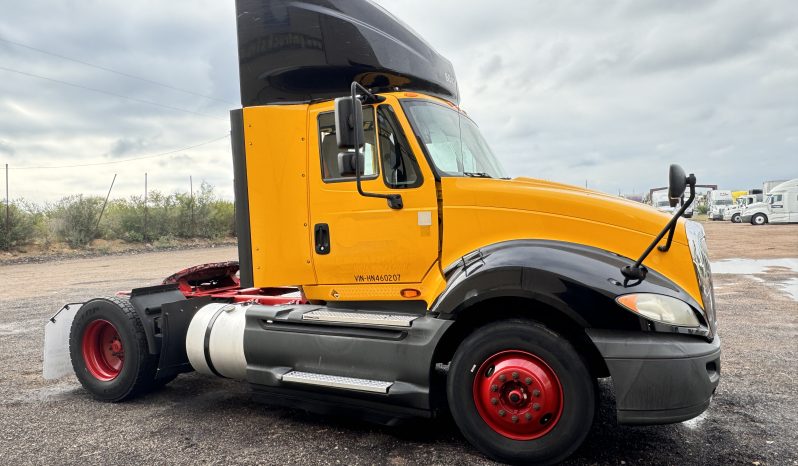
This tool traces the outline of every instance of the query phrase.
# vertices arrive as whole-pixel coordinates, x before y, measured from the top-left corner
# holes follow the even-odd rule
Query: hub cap
[[[473,396],[476,407],[483,420],[496,432],[506,437],[516,440],[531,440],[544,436],[555,427],[561,416],[563,404],[562,389],[559,379],[552,369],[540,358],[528,352],[513,350],[498,353],[488,358],[480,367],[474,381]]]
[[[82,351],[85,364],[92,376],[101,381],[110,381],[116,378],[121,371],[124,363],[124,346],[117,330],[111,323],[105,320],[95,320],[90,323],[84,332],[82,342]]]

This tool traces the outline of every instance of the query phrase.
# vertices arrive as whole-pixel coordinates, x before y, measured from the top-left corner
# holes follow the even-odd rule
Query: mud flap
[[[69,351],[69,337],[72,323],[77,312],[84,303],[71,303],[65,305],[52,317],[47,322],[45,326],[43,357],[43,379],[50,380],[58,379],[73,373],[73,368],[71,362]]]

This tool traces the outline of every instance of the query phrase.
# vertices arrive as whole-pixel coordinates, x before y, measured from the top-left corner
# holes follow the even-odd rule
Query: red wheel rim
[[[563,406],[562,386],[555,372],[542,359],[528,352],[512,350],[498,353],[488,358],[480,367],[474,380],[473,389],[473,396],[476,407],[483,420],[497,433],[513,440],[530,440],[542,437],[554,428],[561,417]]]
[[[82,351],[85,364],[92,376],[101,381],[110,381],[116,378],[121,371],[124,364],[124,348],[117,329],[109,322],[105,320],[95,320],[90,323],[84,332],[82,342]]]

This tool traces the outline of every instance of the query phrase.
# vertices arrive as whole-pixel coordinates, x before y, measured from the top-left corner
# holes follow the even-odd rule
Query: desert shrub
[[[27,244],[33,241],[35,236],[36,213],[30,209],[32,205],[22,201],[14,201],[9,203],[8,208],[8,224],[6,224],[6,206],[4,202],[0,210],[0,249],[7,250],[17,246]]]
[[[55,206],[50,216],[55,223],[55,229],[57,236],[71,246],[76,248],[85,246],[93,239],[97,233],[95,229],[104,199],[100,197],[92,196],[75,195],[62,198]]]
[[[234,210],[232,202],[219,199],[214,193],[214,189],[210,184],[203,182],[193,199],[189,193],[182,192],[168,195],[155,191],[149,193],[147,203],[147,226],[144,232],[144,223],[145,210],[142,196],[135,196],[125,200],[115,200],[109,205],[104,222],[107,226],[107,238],[112,239],[120,239],[133,242],[148,241],[172,242],[178,238],[190,238],[194,237],[213,238],[234,235]]]
[[[134,196],[128,199],[118,199],[109,203],[106,213],[102,222],[106,227],[107,235],[107,239],[118,239],[130,242],[139,242],[144,241],[144,205],[142,196]]]

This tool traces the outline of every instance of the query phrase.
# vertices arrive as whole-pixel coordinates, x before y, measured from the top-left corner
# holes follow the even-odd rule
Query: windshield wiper
[[[482,178],[491,178],[493,177],[488,174],[483,172],[463,172],[463,176]]]

